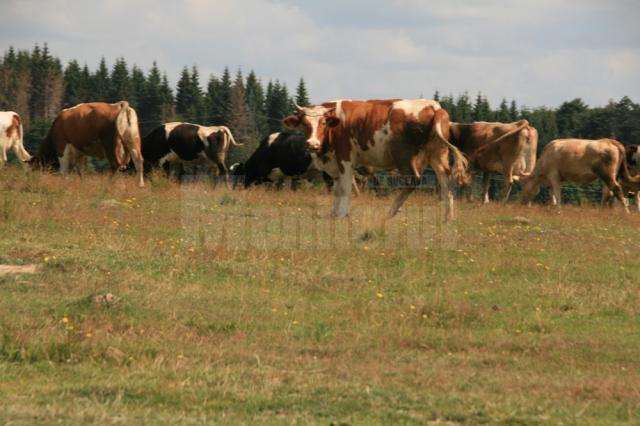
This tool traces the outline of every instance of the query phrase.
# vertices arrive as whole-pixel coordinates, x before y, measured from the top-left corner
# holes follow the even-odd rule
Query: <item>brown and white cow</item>
[[[471,169],[483,172],[483,203],[489,203],[489,181],[491,173],[498,173],[505,176],[505,190],[502,196],[504,200],[508,199],[512,187],[513,181],[518,179],[520,175],[530,174],[536,163],[538,136],[538,131],[525,120],[521,120],[511,123],[489,122],[459,123],[451,123],[450,134],[450,141],[471,159],[470,163]]]
[[[32,160],[32,164],[42,166],[59,166],[60,172],[65,174],[75,167],[79,172],[85,163],[86,156],[92,156],[98,158],[107,158],[114,172],[119,169],[126,169],[130,158],[135,166],[139,186],[144,186],[143,173],[143,158],[141,152],[141,143],[136,112],[125,100],[112,104],[98,102],[92,103],[82,103],[62,111],[53,122],[46,139],[40,146],[38,153]]]
[[[621,143],[612,139],[587,140],[581,139],[556,139],[546,145],[532,174],[521,178],[523,189],[523,203],[528,203],[539,191],[541,185],[552,187],[552,203],[560,208],[561,198],[561,182],[589,183],[599,178],[603,181],[609,190],[621,201],[628,213],[628,205],[620,184],[617,179],[619,172],[625,181],[636,183],[640,183],[640,175],[632,176],[629,170],[625,156],[625,148]]]
[[[430,165],[436,173],[442,192],[446,195],[445,220],[453,219],[453,195],[450,189],[449,180],[450,175],[459,183],[465,180],[467,162],[460,150],[448,142],[449,126],[449,115],[436,101],[421,99],[414,100],[392,99],[388,100],[367,100],[363,101],[341,100],[303,107],[297,106],[299,113],[285,118],[283,123],[289,128],[304,126],[309,149],[317,154],[317,166],[337,180],[334,190],[334,202],[332,212],[334,216],[343,217],[348,214],[354,167],[367,166],[389,170],[397,170],[401,174],[410,176],[411,181],[396,198],[386,217],[393,217],[416,186],[423,170]],[[455,163],[452,170],[449,165],[449,149],[454,153]]]
[[[620,183],[625,197],[634,197],[637,209],[640,213],[640,182],[633,182],[622,176]],[[626,160],[630,168],[632,173],[638,173],[640,170],[640,145],[625,145]],[[606,185],[602,187],[602,205],[609,204],[613,201],[613,194]]]
[[[22,121],[19,115],[12,111],[0,111],[0,168],[8,161],[7,152],[12,149],[17,158],[26,163],[31,157],[24,147],[23,142],[23,130]]]
[[[528,158],[535,162],[535,152],[537,145],[537,131],[533,148],[530,142],[532,131],[527,120],[520,120],[517,127],[511,130],[494,140],[488,141],[475,150],[470,156],[469,164],[472,170],[477,170],[483,172],[483,203],[489,203],[489,180],[492,173],[498,173],[503,175],[505,179],[505,187],[501,198],[506,202],[511,191],[514,181],[527,174]],[[501,123],[485,123],[494,129],[504,127],[493,126]],[[510,122],[506,127],[512,127]]]

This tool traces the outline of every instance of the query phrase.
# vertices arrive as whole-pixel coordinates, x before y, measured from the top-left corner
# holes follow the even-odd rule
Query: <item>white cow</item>
[[[23,146],[23,130],[21,118],[18,114],[12,111],[0,111],[0,168],[7,162],[7,153],[11,148],[17,157],[21,160],[26,167],[26,162],[32,158]]]

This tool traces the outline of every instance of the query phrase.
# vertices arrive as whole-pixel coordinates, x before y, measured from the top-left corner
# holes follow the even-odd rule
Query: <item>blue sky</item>
[[[632,0],[594,1],[539,0],[485,1],[450,0],[436,3],[424,0],[319,1],[269,0],[191,0],[187,1],[145,0],[74,1],[70,0],[1,0],[0,49],[4,51],[11,45],[24,49],[47,40],[52,52],[65,61],[75,58],[94,69],[103,55],[110,66],[119,55],[147,70],[156,59],[160,68],[167,71],[171,81],[175,82],[183,65],[198,65],[204,86],[210,73],[220,74],[226,64],[234,71],[239,67],[246,71],[252,69],[265,80],[279,78],[293,88],[300,76],[305,76],[313,102],[343,98],[431,97],[436,89],[443,93],[459,94],[466,90],[473,97],[481,90],[495,107],[503,97],[531,106],[556,106],[565,100],[581,97],[590,105],[602,105],[626,95],[640,103],[640,2]]]

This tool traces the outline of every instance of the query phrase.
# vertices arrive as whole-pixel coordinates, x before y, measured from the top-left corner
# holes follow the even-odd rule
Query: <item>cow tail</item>
[[[529,122],[525,119],[521,120],[520,121],[520,125],[516,128],[509,132],[490,142],[492,144],[496,143],[500,143],[506,139],[518,133],[524,129],[529,127]]]
[[[123,158],[121,158],[122,164],[127,164],[129,161],[129,150],[134,149],[140,152],[141,148],[140,135],[139,130],[137,112],[125,101],[120,101],[121,110],[117,116],[116,121],[116,126],[118,135],[124,144],[124,147],[116,147],[116,152],[119,148],[123,148]]]
[[[452,144],[444,137],[442,129],[442,121],[446,112],[442,109],[435,111],[434,120],[434,127],[436,136],[452,151],[454,158],[454,165],[451,171],[451,175],[457,184],[461,185],[469,182],[470,178],[468,174],[467,175],[468,161],[464,155],[457,147]]]
[[[640,183],[640,173],[634,176],[632,176],[630,171],[628,167],[626,156],[626,152],[624,146],[620,143],[616,141],[616,146],[622,159],[620,168],[622,173],[623,179],[631,183]]]
[[[232,133],[228,127],[224,126],[220,126],[221,129],[227,133],[230,143],[236,146],[241,146],[245,144],[241,143],[237,143],[234,138]]]

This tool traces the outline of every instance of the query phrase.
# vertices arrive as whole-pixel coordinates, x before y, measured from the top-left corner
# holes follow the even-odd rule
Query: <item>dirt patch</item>
[[[29,265],[0,265],[0,277],[8,274],[15,273],[36,273],[38,270],[38,266],[34,264]]]

